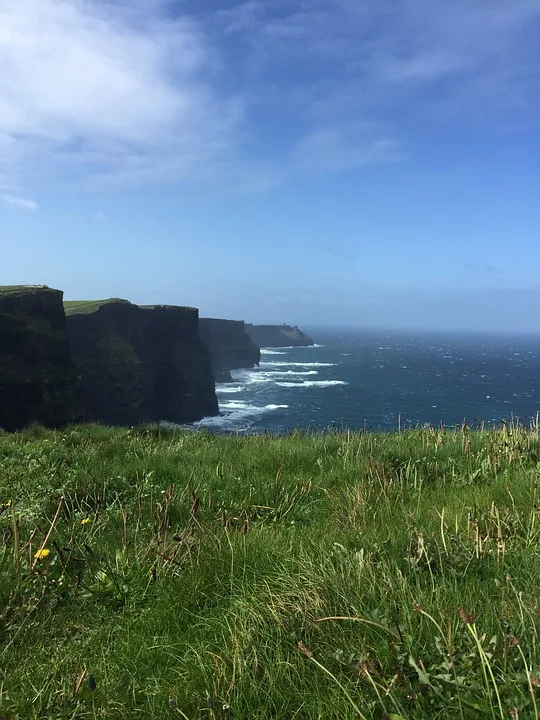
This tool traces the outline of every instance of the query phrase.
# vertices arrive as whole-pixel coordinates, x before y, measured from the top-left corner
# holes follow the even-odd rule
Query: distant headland
[[[272,348],[276,347],[305,346],[314,346],[313,339],[301,331],[298,327],[285,324],[281,325],[261,325],[245,324],[246,331],[258,346]]]

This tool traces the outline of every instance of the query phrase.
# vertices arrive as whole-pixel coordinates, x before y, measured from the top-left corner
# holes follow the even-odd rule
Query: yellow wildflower
[[[11,499],[9,500],[5,503],[5,507],[8,508],[10,508],[12,505],[12,501]]]
[[[89,523],[90,522],[90,518],[85,518],[81,520],[81,524],[84,525]]]
[[[37,559],[43,559],[47,557],[50,553],[49,549],[44,548],[42,549],[37,551],[34,556]]]

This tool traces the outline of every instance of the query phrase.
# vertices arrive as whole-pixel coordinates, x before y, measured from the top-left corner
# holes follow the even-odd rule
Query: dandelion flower
[[[84,518],[81,520],[81,524],[84,525],[88,524],[90,522],[90,518]]]
[[[37,559],[43,559],[47,557],[50,553],[49,549],[44,548],[42,549],[37,551],[34,556]]]

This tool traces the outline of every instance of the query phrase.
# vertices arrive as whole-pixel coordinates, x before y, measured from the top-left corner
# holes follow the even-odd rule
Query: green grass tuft
[[[365,718],[537,718],[540,677],[540,524],[538,488],[540,448],[537,428],[445,432],[428,428],[396,434],[341,433],[320,435],[226,437],[145,427],[127,430],[84,425],[58,433],[35,427],[16,435],[0,434],[0,716],[4,718],[185,718],[288,719]]]

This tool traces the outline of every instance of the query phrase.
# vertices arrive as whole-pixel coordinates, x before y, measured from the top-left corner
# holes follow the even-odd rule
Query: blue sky
[[[270,322],[377,327],[539,331],[540,253],[540,0],[287,0],[175,0],[4,0],[0,6],[0,283],[43,283],[63,289],[67,298],[125,297],[135,302],[186,304],[199,307],[202,315]]]

